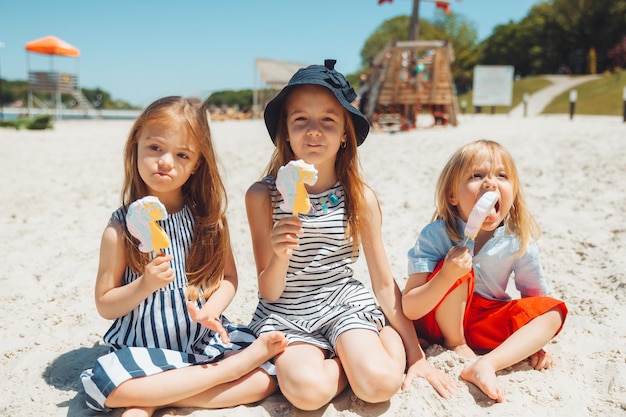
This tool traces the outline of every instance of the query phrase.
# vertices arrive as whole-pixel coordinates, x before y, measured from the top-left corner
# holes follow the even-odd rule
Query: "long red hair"
[[[182,187],[184,202],[190,208],[194,218],[194,227],[193,240],[186,261],[186,275],[192,293],[204,292],[205,298],[218,288],[224,275],[225,260],[231,249],[231,244],[226,214],[227,204],[227,194],[218,167],[218,163],[211,137],[207,114],[209,110],[198,100],[170,96],[158,100],[149,105],[136,120],[130,132],[125,146],[124,163],[125,176],[122,191],[122,204],[126,207],[134,201],[147,195],[147,187],[139,175],[137,158],[138,140],[144,128],[151,124],[166,124],[176,127],[193,141],[200,154],[198,167]],[[129,267],[141,274],[148,260],[148,256],[138,250],[137,240],[126,231],[126,246]]]

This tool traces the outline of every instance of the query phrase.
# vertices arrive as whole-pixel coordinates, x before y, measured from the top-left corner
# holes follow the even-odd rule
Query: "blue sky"
[[[100,1],[78,0],[0,0],[0,42],[5,44],[0,50],[0,71],[3,79],[26,80],[28,70],[57,70],[79,74],[80,85],[85,88],[102,88],[114,97],[143,107],[161,96],[176,95],[206,97],[215,90],[254,88],[257,82],[255,58],[275,59],[306,63],[322,63],[325,58],[338,59],[336,69],[347,74],[360,68],[360,52],[366,40],[381,23],[393,17],[411,14],[413,0],[396,0],[378,6],[378,0],[153,0],[110,0]],[[452,0],[451,9],[475,24],[480,39],[487,37],[495,26],[522,19],[538,0]],[[77,47],[81,53],[80,58],[53,57],[25,52],[25,43],[49,35],[54,35]],[[434,2],[420,1],[420,18],[432,19],[436,10]]]

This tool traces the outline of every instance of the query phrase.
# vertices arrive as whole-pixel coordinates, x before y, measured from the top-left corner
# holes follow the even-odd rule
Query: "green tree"
[[[438,12],[433,22],[420,18],[420,27],[419,40],[447,40],[451,42],[455,56],[455,60],[452,64],[452,72],[457,86],[466,85],[471,78],[472,68],[479,62],[480,54],[476,44],[477,40],[477,32],[474,25],[461,15],[456,14],[448,15],[442,12]],[[366,41],[361,51],[362,67],[357,73],[364,72],[371,60],[387,46],[391,41],[403,41],[408,39],[410,16],[397,16],[382,23]],[[358,78],[351,74],[348,79],[352,80]]]
[[[19,100],[26,102],[28,87],[27,83],[24,81],[10,81],[2,78],[2,95],[0,98],[0,100],[4,106],[9,105]]]
[[[104,109],[111,108],[110,105],[112,101],[110,94],[104,91],[99,88],[93,89],[89,89],[83,88],[82,90],[83,94],[92,105],[97,108]]]
[[[591,0],[552,0],[539,3],[532,7],[527,16],[519,21],[496,27],[492,35],[481,44],[484,64],[507,64],[514,65],[517,72],[526,75],[553,73],[566,70],[575,73],[588,73],[594,68],[598,73],[610,68],[609,52],[626,34],[626,0],[601,1]]]
[[[104,109],[111,109],[116,110],[125,109],[136,109],[140,107],[134,106],[123,100],[117,99],[113,99],[111,95],[106,91],[99,88],[93,89],[81,88],[83,94],[92,105],[97,108]]]
[[[448,40],[452,43],[455,59],[451,66],[454,79],[460,92],[465,91],[471,84],[473,71],[473,67],[480,62],[482,55],[480,49],[477,45],[477,31],[475,25],[463,16],[459,14],[454,13],[447,15],[443,12],[438,12],[433,22],[433,33],[428,35],[433,37],[424,37],[420,36],[421,39],[443,39]]]
[[[361,58],[362,70],[366,69],[375,56],[387,46],[390,42],[408,40],[408,30],[410,22],[410,17],[404,15],[395,17],[384,22],[376,29],[365,42],[360,54]],[[420,26],[425,25],[425,21],[420,18]]]
[[[228,90],[218,91],[211,94],[206,101],[209,104],[214,105],[219,107],[223,106],[236,107],[243,109],[251,107],[253,100],[253,93],[251,89],[247,89],[245,90]]]

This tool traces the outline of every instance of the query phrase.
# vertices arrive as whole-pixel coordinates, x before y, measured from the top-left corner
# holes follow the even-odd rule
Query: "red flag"
[[[436,7],[443,10],[446,14],[450,15],[451,13],[450,7],[449,3],[445,2],[436,2]]]
[[[378,3],[379,5],[384,3],[387,2],[392,3],[393,0],[378,0]]]

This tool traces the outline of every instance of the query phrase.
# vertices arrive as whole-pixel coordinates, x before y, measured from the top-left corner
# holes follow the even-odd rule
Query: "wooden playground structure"
[[[457,125],[458,107],[455,88],[450,66],[454,59],[453,47],[446,41],[398,41],[389,43],[372,61],[370,67],[359,88],[361,95],[360,109],[373,125],[388,130],[407,130],[417,126],[417,118],[424,109],[430,111],[437,125]]]

